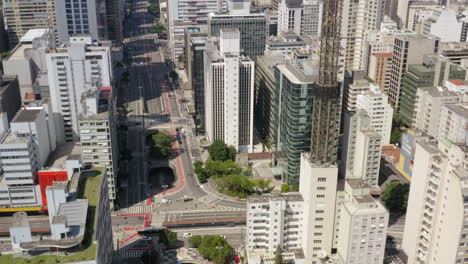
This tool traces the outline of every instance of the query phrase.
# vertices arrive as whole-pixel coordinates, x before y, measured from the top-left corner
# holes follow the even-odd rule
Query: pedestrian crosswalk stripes
[[[136,205],[134,205],[128,208],[123,209],[118,213],[121,214],[141,214],[150,213],[151,209],[150,206],[138,204]]]
[[[127,250],[123,251],[120,251],[117,253],[120,257],[123,260],[130,259],[141,258],[141,255],[145,252],[142,250]]]

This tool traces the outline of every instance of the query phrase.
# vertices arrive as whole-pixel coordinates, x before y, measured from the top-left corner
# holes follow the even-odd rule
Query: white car
[[[187,238],[192,237],[192,234],[190,233],[184,233],[183,236],[183,238]]]

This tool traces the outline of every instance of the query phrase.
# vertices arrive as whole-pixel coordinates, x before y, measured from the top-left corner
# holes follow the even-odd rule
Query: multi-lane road
[[[151,34],[153,17],[147,12],[148,0],[134,0],[134,10],[127,18],[125,25],[126,37],[124,43],[126,58],[126,71],[128,71],[128,82],[124,82],[119,86],[118,99],[118,107],[127,109],[128,114],[120,120],[128,125],[126,146],[132,154],[132,159],[127,163],[128,177],[127,187],[119,194],[120,204],[123,209],[113,216],[115,231],[141,228],[143,219],[151,211],[153,227],[173,220],[184,221],[206,221],[215,215],[221,219],[245,219],[245,202],[240,201],[218,194],[208,186],[199,184],[193,171],[192,161],[199,158],[200,151],[193,131],[194,125],[192,117],[183,108],[178,99],[184,96],[182,91],[175,89],[177,84],[168,83],[168,76],[171,69],[165,62],[164,54],[166,52],[165,42],[158,39],[156,34]],[[174,136],[182,126],[187,132],[179,140],[174,142],[175,158],[171,161],[176,175],[176,181],[173,187],[158,195],[155,200],[163,198],[174,202],[169,205],[157,204],[152,207],[149,198],[165,188],[161,186],[169,183],[161,180],[160,186],[150,186],[148,179],[148,169],[149,165],[144,138],[149,129],[162,126]],[[238,234],[240,227],[227,227],[218,230],[237,246],[241,244],[241,239]],[[193,198],[192,202],[182,202],[180,198],[187,197]],[[129,239],[123,236],[121,242]],[[204,231],[199,229],[200,235]]]

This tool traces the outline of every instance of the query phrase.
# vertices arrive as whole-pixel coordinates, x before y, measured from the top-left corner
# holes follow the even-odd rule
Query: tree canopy
[[[160,133],[157,133],[152,135],[152,139],[151,156],[156,159],[167,158],[170,154],[172,150],[172,143],[173,141],[172,137],[164,133],[158,132]]]
[[[212,143],[208,149],[208,150],[210,157],[211,160],[218,161],[224,161],[228,160],[235,161],[236,155],[236,150],[233,146],[229,146],[229,147],[221,140],[216,140],[213,144]]]
[[[409,192],[410,186],[409,184],[403,184],[399,182],[391,182],[382,193],[382,199],[385,205],[390,211],[399,213],[403,213],[406,211]]]
[[[274,264],[283,264],[284,262],[282,255],[282,251],[280,247],[277,247],[277,248],[275,252]]]
[[[218,264],[222,264],[227,263],[231,260],[231,253],[233,249],[227,242],[224,238],[218,235],[207,235],[202,238],[200,243],[198,249],[200,253],[204,258],[212,261]]]

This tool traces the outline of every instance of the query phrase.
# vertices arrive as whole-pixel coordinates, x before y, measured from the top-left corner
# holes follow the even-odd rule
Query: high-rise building
[[[122,46],[124,35],[123,37],[124,28],[123,24],[125,13],[125,1],[119,0],[106,0],[106,13],[107,35],[107,40],[111,40],[114,46]]]
[[[456,64],[461,64],[462,59],[468,59],[468,42],[451,42],[447,43],[440,43],[439,51],[439,55],[443,57]]]
[[[83,113],[81,102],[81,95],[86,91],[95,87],[110,87],[112,83],[112,67],[110,51],[110,47],[93,42],[91,36],[70,37],[70,43],[56,50],[50,51],[46,55],[51,102],[53,112],[61,113],[64,121],[65,141],[79,141],[79,114]]]
[[[303,231],[303,224],[305,223],[302,219],[304,206],[302,196],[298,193],[292,194],[283,194],[278,196],[268,195],[249,197],[247,205],[247,214],[246,241],[249,263],[261,263],[261,261],[269,258],[274,259],[275,252],[278,247],[282,249],[285,256],[292,255],[291,257],[287,257],[286,261],[293,260],[297,263],[302,263],[303,259],[302,247]]]
[[[120,0],[115,0],[98,1],[94,0],[59,0],[54,2],[56,7],[55,13],[57,24],[57,30],[58,42],[63,43],[68,42],[71,36],[84,34],[91,35],[93,40],[111,40],[117,46],[121,44],[123,40],[123,6]]]
[[[179,0],[168,0],[168,9],[169,41],[171,48],[171,50],[174,61],[177,61],[179,56],[184,56],[184,29],[189,28],[204,26],[208,24],[208,14],[217,12],[219,7],[218,4],[221,4],[221,11],[225,10],[227,4],[222,0],[205,0],[201,1]]]
[[[3,3],[3,10],[6,29],[7,30],[9,43],[11,48],[15,47],[23,36],[31,29],[45,28],[49,28],[50,25],[55,25],[55,2],[51,0],[35,0],[31,1],[27,0],[5,0]]]
[[[376,30],[380,27],[381,16],[379,7],[381,0],[357,0],[359,1],[344,0],[343,3],[341,24],[343,40],[345,43],[345,68],[349,70],[365,70],[364,66],[365,58],[364,54],[365,50],[363,48],[365,44],[364,37],[367,31]]]
[[[345,114],[343,140],[342,163],[341,171],[343,176],[345,174],[347,179],[361,179],[372,187],[374,188],[378,186],[381,152],[382,142],[382,136],[371,127],[372,121],[370,116],[363,110],[358,110],[356,113],[350,112]]]
[[[329,255],[332,253],[334,234],[334,225],[336,200],[337,196],[338,168],[334,165],[317,166],[313,161],[312,157],[307,153],[302,153],[301,156],[300,180],[299,189],[304,201],[303,228],[303,247],[306,263],[316,263],[320,255],[324,253]]]
[[[190,28],[185,28],[185,55],[187,75],[189,79],[189,84],[194,97],[195,111],[195,122],[197,134],[205,134],[205,107],[204,84],[204,64],[205,60],[204,56],[206,48],[207,38],[207,33],[199,29],[193,30]]]
[[[228,7],[229,13],[225,14],[209,14],[208,21],[209,26],[208,31],[209,36],[214,37],[219,37],[221,29],[238,29],[240,32],[240,48],[241,54],[249,57],[253,60],[255,60],[257,56],[264,54],[266,41],[268,34],[268,27],[266,21],[266,17],[264,13],[250,13],[250,2],[245,0],[239,1],[230,0],[228,3]]]
[[[389,213],[380,201],[373,198],[370,194],[372,187],[364,181],[359,179],[349,179],[345,181],[345,196],[342,202],[340,217],[337,252],[339,259],[339,263],[348,264],[356,264],[365,262],[370,263],[383,263],[385,254],[385,247],[387,236],[387,229],[389,217]]]
[[[8,37],[7,31],[5,29],[4,18],[3,13],[3,9],[4,8],[0,7],[0,54],[9,50]]]
[[[463,28],[463,21],[459,18],[459,14],[454,10],[440,7],[438,8],[433,8],[431,16],[424,20],[421,32],[419,33],[426,35],[433,35],[439,38],[441,42],[457,42],[461,41]],[[466,37],[466,28],[464,34]]]
[[[71,36],[78,34],[89,34],[93,40],[98,40],[100,36],[102,38],[106,35],[102,32],[98,32],[98,30],[105,30],[106,26],[101,24],[104,20],[99,16],[105,14],[105,1],[98,2],[94,0],[78,1],[80,0],[59,0],[54,2],[56,7],[55,13],[57,24],[57,29],[58,41],[61,43],[68,42]],[[100,2],[102,6],[98,6]]]
[[[365,77],[365,71],[353,71],[351,74],[348,70],[345,80],[343,92],[343,112],[352,112],[356,111],[356,106],[357,96],[362,93],[364,93],[370,90],[371,86],[375,86],[375,84],[369,82]]]
[[[255,113],[254,118],[254,122],[259,133],[262,139],[268,140],[272,141],[274,127],[273,122],[275,114],[274,107],[276,82],[274,74],[275,69],[275,65],[285,62],[283,56],[279,54],[270,52],[266,52],[265,55],[257,57],[256,63],[255,86],[255,102],[254,109]]]
[[[446,80],[453,79],[464,79],[466,74],[466,70],[459,66],[449,62],[448,60],[440,56],[434,55],[427,55],[429,56],[424,56],[422,64],[414,65],[409,65],[407,70],[403,75],[401,96],[400,99],[400,115],[404,124],[411,126],[415,120],[415,106],[417,90],[418,88],[431,87],[437,87],[443,85]]]
[[[300,167],[300,157],[302,152],[307,152],[310,148],[310,141],[312,126],[312,103],[316,99],[315,92],[317,89],[316,85],[317,67],[318,61],[302,60],[298,60],[276,65],[274,69],[275,83],[275,87],[272,104],[273,109],[272,128],[272,138],[275,168],[279,169],[284,181],[291,185],[295,185],[299,184]]]
[[[467,187],[468,171],[467,148],[465,144],[454,144],[448,141],[443,140],[436,142],[432,141],[417,141],[414,171],[409,194],[408,207],[412,209],[407,211],[403,236],[402,248],[408,258],[406,263],[410,264],[417,263],[426,263],[430,264],[443,263],[465,263],[464,254],[467,249],[467,214],[463,207],[468,206]]]
[[[53,140],[54,131],[50,131],[50,119],[44,109],[21,109],[12,120],[10,129],[3,133],[0,143],[0,158],[2,166],[2,177],[0,206],[5,207],[42,206],[40,189],[38,184],[38,171],[45,163],[50,153],[55,147]]]
[[[427,135],[436,138],[438,137],[439,129],[439,123],[441,115],[441,111],[444,104],[457,103],[467,99],[463,95],[468,89],[468,85],[466,82],[459,80],[448,80],[444,86],[419,88],[417,89],[416,96],[414,115],[412,126],[416,129],[423,132]],[[457,83],[452,86],[451,83]]]
[[[320,0],[282,0],[278,9],[278,35],[281,33],[293,32],[299,35],[309,35],[318,37],[320,33],[320,28],[322,9],[322,4]]]
[[[445,139],[449,140],[454,143],[459,143],[467,145],[468,143],[468,102],[464,102],[462,103],[450,104],[443,105],[440,115],[438,138],[441,139]]]
[[[102,88],[90,90],[82,95],[82,100],[84,112],[80,115],[79,120],[81,151],[81,156],[83,165],[94,165],[105,166],[106,171],[109,194],[109,198],[112,202],[116,197],[116,180],[117,164],[116,160],[118,156],[115,117],[114,104],[112,98],[112,92],[111,87],[100,87]]]
[[[382,145],[390,144],[390,140],[392,124],[393,110],[392,106],[388,102],[388,96],[384,93],[382,93],[378,87],[374,85],[370,87],[369,91],[362,93],[357,96],[356,110],[364,110],[371,119],[370,128],[374,129],[382,138]]]
[[[389,100],[396,109],[399,109],[403,75],[410,64],[421,64],[423,59],[423,55],[430,55],[438,52],[439,40],[438,38],[432,36],[414,35],[396,35],[394,43],[390,76],[389,91],[388,89]]]
[[[208,43],[205,53],[205,118],[205,123],[206,135],[210,141],[221,140],[227,144],[235,147],[238,152],[252,152],[253,144],[253,121],[254,79],[255,63],[249,58],[241,55],[240,50],[241,46],[239,30],[233,29],[222,29],[220,33],[219,45],[212,41]]]
[[[382,92],[387,93],[389,88],[390,76],[390,72],[392,53],[373,53],[369,55],[369,62],[367,66],[368,77],[372,80],[378,85]]]
[[[32,95],[33,99],[48,98],[49,94],[47,72],[47,68],[45,60],[45,55],[47,51],[53,48],[53,37],[47,29],[31,29],[21,38],[18,44],[2,62],[5,73],[9,75],[17,75],[18,77],[20,92],[22,101],[26,101],[28,96]]]

